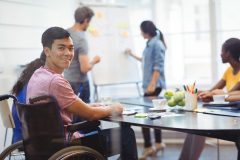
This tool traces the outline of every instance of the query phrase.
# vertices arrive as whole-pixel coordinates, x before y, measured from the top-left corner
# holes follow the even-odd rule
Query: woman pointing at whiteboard
[[[142,58],[132,53],[133,52],[129,49],[126,50],[126,53],[138,60],[142,62],[143,74],[143,84],[144,96],[157,96],[160,94],[161,90],[166,88],[165,80],[164,67],[164,62],[165,56],[166,46],[162,32],[158,29],[156,27],[152,21],[143,21],[140,26],[141,33],[143,37],[143,38],[147,40],[146,46],[142,54]],[[144,146],[145,148],[143,154],[140,159],[145,159],[149,156],[156,154],[159,151],[164,149],[165,145],[161,141],[161,130],[154,129],[155,141],[155,147],[154,149],[151,143],[150,130],[149,128],[142,128],[142,131],[144,139]]]

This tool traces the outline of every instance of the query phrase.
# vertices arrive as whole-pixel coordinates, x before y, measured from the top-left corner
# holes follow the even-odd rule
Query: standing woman
[[[164,62],[165,56],[166,46],[162,32],[158,29],[156,27],[152,21],[143,21],[140,26],[142,37],[147,40],[146,46],[143,52],[142,57],[140,57],[132,53],[133,52],[129,49],[126,50],[126,53],[130,55],[136,59],[142,62],[143,70],[143,83],[144,97],[151,96],[157,96],[160,94],[161,90],[166,88],[165,80],[164,67]],[[143,154],[140,159],[145,159],[149,156],[153,155],[159,151],[159,150],[163,150],[165,146],[166,145],[161,142],[161,130],[154,129],[155,141],[156,141],[155,145],[155,149],[152,147],[150,133],[150,129],[148,128],[142,128],[142,131],[144,139],[144,146],[145,148]]]

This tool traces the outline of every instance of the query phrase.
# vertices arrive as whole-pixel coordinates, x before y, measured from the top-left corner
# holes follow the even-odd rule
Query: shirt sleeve
[[[53,78],[49,89],[50,90],[50,94],[54,96],[57,100],[61,109],[64,109],[72,104],[77,101],[77,97],[74,93],[68,81],[64,79],[64,78],[60,76],[57,76]]]
[[[230,68],[231,67],[227,68],[227,69],[224,73],[222,79],[222,80],[226,81],[228,76],[229,76],[228,73],[229,75]]]
[[[154,48],[154,53],[153,58],[154,62],[153,69],[159,71],[160,73],[163,72],[164,68],[164,63],[165,53],[165,49],[161,43],[156,43],[155,47]]]
[[[73,47],[76,47],[76,50],[75,50],[78,55],[78,56],[87,54],[88,52],[88,45],[86,39],[82,38],[80,38],[76,46]]]

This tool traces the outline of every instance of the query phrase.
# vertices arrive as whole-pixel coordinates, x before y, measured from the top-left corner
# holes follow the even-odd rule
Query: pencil
[[[196,81],[194,81],[192,89],[193,93],[194,92]]]
[[[187,91],[190,92],[191,92],[190,89],[191,88],[187,85],[186,84]]]
[[[198,91],[196,87],[195,92],[196,95]]]
[[[183,86],[184,90],[187,91],[186,87],[185,86],[184,84]]]

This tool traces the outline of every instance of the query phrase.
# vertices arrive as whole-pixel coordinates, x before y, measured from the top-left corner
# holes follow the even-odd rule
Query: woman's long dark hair
[[[44,53],[42,51],[40,58],[38,58],[32,61],[28,64],[27,64],[25,69],[22,72],[16,83],[14,85],[11,92],[16,95],[17,94],[23,89],[23,87],[27,84],[35,70],[39,68],[45,64],[46,57]]]
[[[166,48],[167,48],[164,38],[164,37],[161,31],[158,29],[156,27],[152,21],[144,21],[140,24],[140,28],[142,32],[148,34],[152,37],[156,36],[157,35],[157,31],[159,31],[160,35],[160,39],[163,43],[165,47]]]

